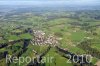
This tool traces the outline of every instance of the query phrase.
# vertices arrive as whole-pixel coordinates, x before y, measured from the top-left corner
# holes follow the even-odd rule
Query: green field
[[[48,46],[51,46],[51,49],[49,50],[43,55],[41,60],[49,60],[45,62],[44,61],[45,66],[74,66],[74,63],[67,63],[68,60],[69,59],[62,56],[60,55],[62,54],[57,53],[56,47],[52,45],[49,45],[48,43],[44,45],[32,45],[35,44],[30,42],[33,41],[33,42],[36,40],[39,42],[42,42],[37,40],[38,38],[41,40],[40,34],[37,35],[40,36],[36,39],[35,38],[35,32],[33,31],[37,31],[39,30],[45,32],[45,38],[41,41],[45,41],[48,36],[50,35],[54,35],[54,37],[52,38],[57,38],[58,43],[60,44],[56,45],[63,49],[70,52],[71,53],[73,53],[77,55],[83,55],[87,54],[88,55],[92,55],[93,59],[91,63],[94,64],[98,61],[99,61],[100,57],[100,40],[99,42],[100,36],[100,16],[96,15],[98,14],[98,10],[97,12],[93,11],[91,12],[87,10],[88,11],[75,11],[69,12],[65,11],[57,12],[42,12],[38,14],[38,12],[34,13],[35,12],[27,12],[22,14],[12,15],[12,12],[10,16],[6,17],[1,19],[0,24],[0,45],[0,51],[1,55],[4,53],[1,53],[7,51],[8,53],[6,54],[14,55],[20,57],[27,57],[27,56],[32,58],[33,57],[37,58],[37,55],[40,55],[48,49]],[[0,66],[6,66],[5,57],[0,56]],[[19,64],[17,63],[10,63],[9,66],[19,66]],[[24,62],[23,64],[22,62],[20,66],[27,66],[30,62],[28,63]],[[51,63],[50,60],[47,59],[51,57],[53,57],[53,59]],[[78,46],[82,44],[82,42],[84,42],[82,46],[83,47]],[[98,16],[98,19],[96,19],[96,16]],[[53,39],[55,40],[57,39]],[[76,66],[78,66],[77,64]]]

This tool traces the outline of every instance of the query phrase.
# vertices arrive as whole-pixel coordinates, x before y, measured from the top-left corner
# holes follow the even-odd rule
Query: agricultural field
[[[97,62],[100,62],[100,10],[90,10],[92,11],[87,10],[83,11],[79,10],[73,11],[50,11],[45,11],[41,12],[37,10],[38,11],[26,11],[22,9],[22,11],[21,11],[17,9],[13,10],[10,10],[14,12],[7,12],[6,15],[0,14],[4,17],[0,17],[0,66],[82,66],[95,66]],[[80,58],[84,57],[89,60],[89,62],[88,63],[83,60],[84,62],[85,63],[81,63],[81,60],[83,59],[76,59],[76,56]],[[23,58],[27,58],[27,60],[28,62],[24,61],[20,63],[21,62],[17,60],[21,58],[19,57],[24,57],[20,59],[23,60]],[[12,60],[12,61],[7,62],[6,57],[7,59],[7,55],[9,55],[11,56],[10,60]],[[92,59],[85,57],[88,55],[92,57]],[[14,58],[16,58],[16,63],[13,62],[13,59]],[[50,58],[52,58],[51,62],[50,59]],[[44,61],[43,63],[40,61]],[[74,58],[74,59],[71,58],[75,57]],[[37,58],[38,60],[38,61],[36,60]],[[31,58],[32,60],[29,59]]]

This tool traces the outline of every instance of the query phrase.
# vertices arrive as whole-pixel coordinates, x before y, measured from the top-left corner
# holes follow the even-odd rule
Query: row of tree
[[[78,47],[83,49],[84,50],[89,54],[95,57],[100,59],[100,51],[96,49],[91,47],[91,42],[87,41],[85,41],[81,42],[78,46]]]
[[[65,50],[57,46],[56,45],[57,52],[62,56],[70,60],[74,66],[94,66],[92,63],[87,61],[89,59],[84,56],[77,55],[68,51]]]

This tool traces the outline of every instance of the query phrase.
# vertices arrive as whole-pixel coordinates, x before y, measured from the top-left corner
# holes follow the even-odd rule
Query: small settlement
[[[51,34],[47,36],[46,37],[46,33],[40,30],[35,30],[33,31],[34,35],[34,39],[30,42],[33,44],[38,45],[50,45],[54,46],[58,45],[58,41],[56,37],[52,34]]]

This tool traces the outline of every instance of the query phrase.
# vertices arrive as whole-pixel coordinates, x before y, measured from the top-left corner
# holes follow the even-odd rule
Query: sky
[[[52,5],[56,4],[63,5],[63,4],[70,5],[91,5],[89,6],[95,5],[99,5],[100,4],[100,0],[0,0],[0,5],[46,5],[51,4]]]

